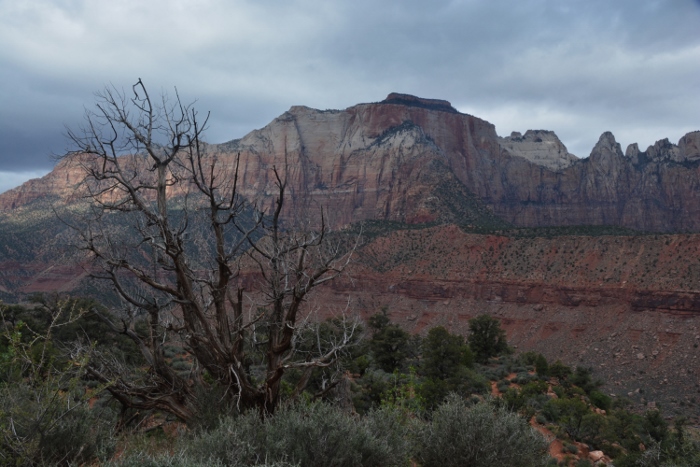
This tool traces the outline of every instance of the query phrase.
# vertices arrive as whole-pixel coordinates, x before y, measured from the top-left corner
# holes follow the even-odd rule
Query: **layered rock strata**
[[[502,148],[512,155],[521,157],[528,160],[533,163],[554,171],[562,170],[572,165],[579,160],[575,155],[569,153],[566,147],[559,139],[554,132],[543,130],[529,130],[523,135],[518,132],[512,132],[510,136],[503,138],[499,138],[499,142]]]
[[[331,214],[331,223],[337,227],[365,219],[393,220],[414,223],[460,220],[453,207],[467,197],[482,215],[485,209],[517,226],[589,225],[618,225],[640,230],[665,232],[700,231],[700,132],[687,133],[676,146],[663,139],[643,152],[631,144],[625,155],[611,133],[604,133],[587,159],[575,159],[553,133],[540,130],[499,138],[492,123],[458,112],[448,102],[392,93],[384,102],[357,105],[344,110],[320,111],[296,105],[262,129],[253,131],[241,139],[209,147],[225,170],[232,170],[239,153],[243,193],[265,209],[274,203],[274,166],[286,175],[289,194],[286,216],[315,217],[323,207]],[[79,177],[78,169],[64,162],[51,174],[0,195],[0,210],[6,213],[44,195],[63,197],[71,194]]]
[[[552,238],[514,238],[468,234],[451,225],[429,229],[399,231],[373,241],[360,251],[359,264],[346,277],[320,292],[314,299],[331,313],[344,308],[351,299],[351,308],[368,316],[386,307],[393,320],[412,332],[423,333],[432,326],[443,325],[462,334],[468,334],[468,320],[482,313],[488,313],[500,319],[507,331],[509,342],[520,351],[536,350],[551,359],[592,368],[595,376],[608,381],[603,391],[630,399],[641,409],[662,405],[667,416],[682,414],[700,422],[700,242],[700,235],[588,236],[564,236]]]

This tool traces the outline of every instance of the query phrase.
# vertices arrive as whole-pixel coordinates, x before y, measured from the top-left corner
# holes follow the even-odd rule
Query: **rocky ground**
[[[469,319],[481,313],[489,313],[502,321],[510,342],[520,351],[535,350],[554,360],[559,359],[568,364],[592,367],[596,376],[606,381],[605,392],[628,398],[639,408],[661,406],[667,415],[689,415],[698,423],[700,412],[700,291],[697,286],[700,272],[700,235],[666,235],[587,237],[521,238],[471,235],[452,225],[428,229],[399,231],[371,242],[359,252],[357,265],[342,279],[315,298],[330,313],[337,312],[350,300],[353,308],[366,316],[387,307],[392,318],[408,330],[419,333],[434,325],[446,325],[454,331],[466,333]]]

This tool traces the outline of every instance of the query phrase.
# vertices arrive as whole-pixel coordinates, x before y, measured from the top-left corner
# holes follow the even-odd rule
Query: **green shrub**
[[[426,378],[417,389],[417,394],[422,402],[425,409],[430,410],[434,409],[445,401],[449,394],[455,394],[466,397],[472,394],[484,394],[489,390],[490,386],[489,382],[483,376],[472,370],[465,367],[461,367],[456,369],[453,375],[446,379],[430,378]]]
[[[516,383],[520,385],[525,385],[529,383],[533,378],[530,374],[526,372],[522,372],[517,375],[514,381]]]
[[[650,410],[645,413],[644,422],[644,429],[654,441],[661,442],[667,439],[669,433],[668,424],[659,410],[655,409],[656,410]]]
[[[355,408],[360,414],[364,414],[368,412],[372,409],[380,406],[385,396],[390,389],[391,385],[391,379],[393,375],[389,375],[381,370],[368,370],[356,383],[352,388],[353,392],[352,400]]]
[[[396,371],[390,376],[388,388],[381,396],[381,406],[384,407],[399,409],[414,413],[422,410],[424,402],[419,395],[421,388],[415,372],[412,367],[409,374],[401,374]]]
[[[580,437],[582,441],[599,448],[601,447],[601,435],[606,432],[608,424],[608,418],[600,414],[594,413],[588,413],[582,417],[580,427]]]
[[[427,409],[432,410],[444,401],[449,393],[455,393],[466,396],[472,393],[482,393],[487,391],[490,385],[487,379],[470,368],[473,364],[473,356],[469,346],[465,344],[463,336],[451,334],[443,327],[439,326],[431,329],[422,344],[423,356],[420,368],[420,373],[425,379],[418,389],[418,394]]]
[[[553,399],[548,401],[543,408],[542,412],[550,421],[558,423],[565,431],[568,435],[575,439],[579,439],[582,434],[582,423],[584,416],[589,413],[588,406],[582,401],[576,398],[571,399]]]
[[[407,423],[401,411],[389,409],[374,411],[361,418],[353,417],[337,408],[326,403],[314,403],[281,408],[274,416],[262,421],[258,413],[250,412],[236,418],[225,418],[217,428],[197,435],[186,447],[187,456],[197,462],[211,461],[236,466],[251,466],[263,462],[288,462],[310,467],[337,466],[402,466],[408,463]]]
[[[560,399],[565,397],[565,389],[560,386],[553,386],[553,391],[558,398],[560,398]]]
[[[129,453],[125,455],[118,460],[109,462],[104,465],[107,467],[225,467],[242,467],[249,464],[225,464],[220,460],[211,459],[205,460],[195,460],[188,456],[186,452],[181,451],[173,454],[168,453],[152,454],[145,452],[139,452]],[[256,467],[299,467],[298,464],[293,464],[286,462],[265,462],[257,464],[250,464]]]
[[[548,387],[547,383],[539,380],[531,381],[522,387],[521,391],[524,395],[529,397],[537,395],[543,395],[547,393]]]
[[[537,354],[534,364],[535,365],[535,369],[538,375],[545,377],[549,375],[549,366],[547,361],[545,357],[541,354]]]
[[[550,400],[548,396],[544,394],[538,394],[536,395],[532,395],[526,398],[526,406],[531,408],[537,411],[541,411],[549,400]]]
[[[207,431],[217,428],[222,419],[230,415],[238,414],[238,409],[235,403],[226,397],[227,388],[214,382],[208,388],[199,387],[195,389],[198,403],[197,412],[192,421],[190,422],[189,427],[197,431]]]
[[[178,361],[173,361],[172,366],[172,368],[176,371],[188,371],[191,369],[191,365],[188,361],[176,360]]]
[[[444,327],[440,326],[431,329],[422,344],[422,356],[421,373],[429,378],[446,379],[450,378],[458,367],[469,367],[473,366],[473,356],[470,347],[466,345],[463,336],[452,334],[447,331]]]
[[[596,390],[592,390],[589,395],[589,398],[592,404],[600,409],[606,410],[606,411],[610,410],[612,405],[612,401],[611,397],[610,397],[605,394],[601,392]]]
[[[390,373],[397,369],[401,369],[409,354],[409,343],[410,335],[395,324],[390,324],[386,309],[380,313],[376,314],[369,318],[369,325],[373,332],[372,336],[369,342],[369,346],[377,366],[386,372]]]
[[[112,435],[114,416],[108,408],[90,409],[84,383],[86,372],[87,358],[73,359],[52,340],[53,332],[62,329],[58,324],[69,326],[82,316],[82,311],[67,306],[63,308],[59,306],[48,319],[42,312],[29,318],[36,318],[36,331],[18,320],[13,324],[7,322],[6,308],[0,304],[0,419],[0,465],[58,465],[81,464],[109,455],[114,447],[115,441]]]
[[[264,424],[257,413],[250,412],[242,416],[222,418],[219,424],[215,429],[199,432],[192,440],[182,440],[181,447],[184,458],[195,465],[205,463],[232,466],[251,466],[266,460],[264,456],[256,452],[256,447],[264,443],[265,437]]]
[[[549,375],[557,378],[561,380],[569,377],[572,373],[571,368],[565,365],[558,359],[555,363],[549,366]]]
[[[470,320],[469,325],[470,332],[469,339],[469,345],[477,361],[482,362],[487,362],[489,358],[508,352],[509,350],[507,343],[505,331],[500,326],[500,322],[496,319],[486,314],[483,314]]]
[[[502,395],[500,399],[496,401],[496,403],[511,410],[516,412],[521,410],[525,404],[525,399],[522,395],[522,393],[515,388],[508,388]]]
[[[169,358],[173,358],[178,355],[178,349],[175,347],[170,345],[166,345],[163,349],[163,353],[164,357]]]
[[[577,454],[579,451],[578,447],[576,445],[568,443],[564,443],[564,451],[573,454]]]
[[[33,384],[18,383],[0,388],[0,465],[56,465],[79,464],[110,455],[113,451],[116,442],[112,434],[112,427],[115,417],[108,409],[98,410],[91,410],[85,401],[75,397],[72,391],[65,392],[53,381],[46,381]]]
[[[436,409],[432,414],[432,421],[416,428],[416,460],[424,467],[439,467],[466,466],[475,467],[500,465],[516,467],[535,466],[543,466],[546,462],[547,443],[542,436],[531,428],[523,418],[505,408],[500,408],[488,403],[481,403],[470,407],[458,396],[450,396],[447,401]]]
[[[599,386],[600,386],[600,382],[594,382],[592,378],[592,369],[584,367],[577,366],[574,372],[570,378],[571,383],[579,387],[585,391],[585,393],[589,394]]]
[[[363,376],[371,364],[370,359],[367,355],[361,355],[357,357],[350,362],[349,363],[347,368],[349,372],[358,375]]]

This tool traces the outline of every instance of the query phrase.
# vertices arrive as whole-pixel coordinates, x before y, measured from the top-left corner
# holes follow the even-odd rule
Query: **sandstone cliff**
[[[418,223],[435,221],[495,225],[500,219],[518,226],[589,225],[617,225],[642,230],[665,232],[700,230],[700,132],[687,133],[676,146],[663,139],[643,152],[632,144],[624,155],[611,133],[604,133],[587,159],[576,159],[552,132],[538,130],[499,139],[492,123],[458,112],[447,102],[391,93],[383,102],[357,105],[344,110],[320,111],[297,105],[266,126],[234,141],[210,147],[211,153],[230,168],[240,152],[243,193],[262,207],[272,206],[274,189],[271,167],[286,168],[289,185],[288,216],[314,217],[325,207],[333,225],[341,226],[368,218]],[[50,195],[62,198],[71,195],[80,175],[77,169],[60,163],[51,174],[0,195],[0,211],[8,213],[34,199]]]
[[[272,192],[269,168],[287,161],[294,202],[289,208],[307,215],[310,208],[326,206],[337,215],[333,222],[339,225],[366,219],[378,219],[420,222],[458,219],[447,207],[452,199],[474,196],[482,213],[484,205],[508,222],[521,226],[584,225],[618,225],[648,231],[696,231],[700,229],[700,187],[698,181],[700,162],[700,132],[688,133],[676,146],[663,139],[643,153],[632,146],[624,156],[612,133],[604,133],[587,159],[575,159],[552,132],[530,131],[523,136],[498,137],[492,124],[472,116],[461,114],[444,101],[425,100],[403,95],[391,95],[382,103],[358,105],[342,111],[321,111],[295,106],[266,127],[243,138],[217,147],[221,153],[241,153],[246,194],[254,199]],[[450,193],[436,193],[436,187],[460,187]]]
[[[0,213],[7,215],[18,212],[31,203],[48,199],[59,200],[63,203],[75,202],[75,189],[85,176],[84,171],[79,167],[64,160],[58,163],[51,172],[43,177],[29,180],[20,186],[0,194]]]
[[[542,225],[619,225],[645,231],[698,231],[700,227],[700,192],[698,183],[700,172],[697,148],[700,143],[700,132],[693,132],[684,136],[677,146],[665,140],[658,142],[642,154],[633,144],[624,155],[611,132],[602,134],[589,158],[580,160],[564,170],[556,172],[520,167],[505,167],[503,178],[507,182],[500,184],[482,185],[474,190],[498,215],[517,225],[533,226]]]
[[[529,130],[523,135],[518,132],[513,132],[509,137],[499,138],[499,143],[509,154],[521,157],[526,159],[533,163],[554,171],[561,170],[573,165],[579,159],[574,155],[569,153],[567,149],[554,132],[542,130]]]
[[[313,206],[325,205],[337,215],[335,222],[339,225],[365,219],[381,219],[417,222],[456,218],[446,207],[451,198],[473,195],[481,203],[508,222],[521,226],[582,225],[619,225],[641,230],[660,231],[695,231],[700,229],[700,195],[698,183],[700,132],[688,133],[676,146],[662,140],[643,153],[630,149],[625,156],[611,133],[604,133],[588,159],[576,159],[551,131],[532,131],[499,139],[492,124],[472,116],[459,113],[446,102],[392,94],[384,102],[358,105],[342,111],[321,111],[295,106],[266,127],[217,148],[221,153],[241,153],[248,196],[252,198],[271,193],[269,168],[286,160],[290,168],[295,212],[307,212]],[[436,193],[436,186],[460,186],[463,193]]]
[[[271,206],[273,189],[270,167],[287,165],[291,198],[288,213],[301,213],[305,216],[311,215],[323,205],[335,216],[332,221],[336,226],[367,219],[399,220],[412,223],[439,220],[454,220],[454,214],[444,207],[453,197],[470,198],[465,185],[474,160],[489,157],[500,150],[493,125],[475,117],[459,113],[444,101],[426,100],[400,95],[390,95],[385,102],[374,104],[361,104],[342,111],[320,111],[304,107],[294,107],[267,126],[244,137],[216,147],[220,155],[240,153],[244,192],[248,198],[262,200],[263,205]],[[450,184],[462,193],[437,194],[437,189]]]

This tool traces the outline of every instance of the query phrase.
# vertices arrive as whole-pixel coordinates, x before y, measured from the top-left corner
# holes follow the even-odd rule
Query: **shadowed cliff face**
[[[482,199],[506,220],[521,226],[564,225],[619,225],[641,230],[665,232],[678,231],[698,231],[700,227],[700,166],[696,149],[700,142],[700,131],[684,135],[677,147],[666,140],[658,142],[644,153],[640,153],[634,144],[624,156],[612,133],[604,133],[588,158],[577,162],[564,170],[553,172],[532,166],[525,168],[505,167],[503,178],[508,181],[500,185],[482,186],[475,190]]]

